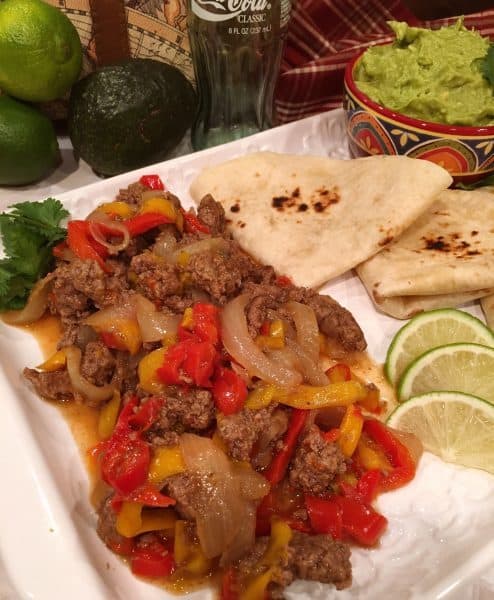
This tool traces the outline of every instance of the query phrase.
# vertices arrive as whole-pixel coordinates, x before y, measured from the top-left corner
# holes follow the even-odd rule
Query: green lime
[[[0,185],[25,185],[40,179],[60,162],[60,155],[56,136],[52,122],[37,110],[3,94],[0,98]]]
[[[466,312],[455,309],[439,309],[419,313],[397,332],[388,350],[385,365],[385,373],[388,379],[392,384],[396,385],[406,368],[419,356],[428,350],[446,344],[464,342],[481,344],[494,347],[494,333],[478,319]]]
[[[49,101],[59,98],[65,94],[78,77],[82,66],[82,52],[81,43],[76,29],[69,19],[58,9],[38,0],[3,0],[0,4],[0,88],[5,92],[19,99],[36,102]]]
[[[451,391],[462,392],[474,395],[494,404],[494,348],[478,344],[464,343],[455,343],[433,348],[419,357],[405,370],[398,387],[398,398],[401,402],[413,396],[434,391]]]
[[[416,396],[399,405],[388,418],[387,424],[394,428],[415,434],[422,442],[425,449],[446,461],[465,466],[482,469],[494,473],[494,406],[475,396],[458,392],[439,391]]]

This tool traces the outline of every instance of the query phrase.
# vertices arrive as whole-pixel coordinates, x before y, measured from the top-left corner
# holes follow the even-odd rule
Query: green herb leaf
[[[11,211],[0,214],[0,229],[5,257],[0,260],[0,311],[22,308],[25,304],[32,288],[37,280],[47,274],[53,264],[52,247],[66,237],[66,229],[60,226],[60,222],[70,214],[59,201],[51,197],[42,202],[25,202],[14,205]]]
[[[484,77],[488,80],[492,87],[494,87],[494,44],[491,44],[484,59],[481,60],[480,67],[482,73]]]
[[[473,183],[458,183],[455,187],[465,190],[473,190],[480,187],[494,186],[494,174],[492,174],[480,180]]]

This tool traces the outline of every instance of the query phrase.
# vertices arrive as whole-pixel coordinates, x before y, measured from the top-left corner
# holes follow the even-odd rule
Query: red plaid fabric
[[[285,123],[339,107],[342,101],[344,68],[347,62],[354,54],[376,43],[393,40],[386,22],[390,20],[406,21],[412,25],[435,27],[453,23],[456,18],[440,19],[421,23],[400,0],[298,0],[293,10],[279,82],[277,86],[275,104],[280,123]],[[465,16],[465,25],[476,29],[484,35],[494,37],[494,10]]]

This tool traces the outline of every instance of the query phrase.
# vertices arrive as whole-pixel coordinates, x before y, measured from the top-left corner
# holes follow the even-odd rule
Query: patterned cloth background
[[[411,24],[435,26],[453,22],[454,18],[437,20],[432,22],[419,22],[400,0],[293,0],[294,6],[275,100],[279,123],[285,123],[341,106],[344,68],[347,62],[355,53],[375,43],[391,40],[386,20],[405,20]],[[165,61],[180,68],[192,82],[193,71],[186,25],[186,0],[124,0],[126,11],[131,52],[133,56],[147,57]],[[44,0],[65,12],[76,26],[85,49],[84,71],[89,72],[96,65],[89,0]],[[494,9],[465,17],[465,23],[494,38]]]
[[[456,18],[442,19],[434,21],[420,22],[400,0],[299,0],[293,11],[281,73],[276,96],[276,105],[279,121],[284,123],[339,107],[342,101],[343,81],[345,65],[354,54],[373,44],[392,40],[387,24],[387,20],[404,20],[413,25],[436,27],[454,22]],[[466,26],[474,27],[484,35],[494,38],[494,9],[464,17]]]

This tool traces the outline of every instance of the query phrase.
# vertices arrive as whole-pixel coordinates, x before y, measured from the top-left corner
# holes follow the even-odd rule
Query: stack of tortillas
[[[442,306],[451,306],[494,293],[494,195],[486,192],[447,191],[452,180],[447,171],[431,162],[399,156],[380,156],[351,160],[335,160],[324,157],[290,155],[263,152],[247,155],[206,169],[192,182],[191,197],[198,203],[208,192],[224,207],[232,234],[247,251],[262,262],[273,265],[278,273],[289,275],[298,286],[318,287],[354,267],[378,309],[397,318],[406,318],[419,311]]]

